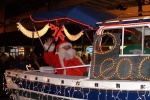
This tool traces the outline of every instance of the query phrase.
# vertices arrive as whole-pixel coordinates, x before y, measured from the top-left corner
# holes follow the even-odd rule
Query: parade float
[[[150,66],[149,68],[150,62],[150,54],[144,54],[144,46],[149,48],[150,38],[150,16],[137,16],[139,17],[121,18],[113,19],[95,23],[100,26],[99,27],[96,32],[94,36],[93,43],[93,48],[92,59],[90,65],[74,66],[67,67],[67,68],[84,67],[88,68],[88,76],[74,76],[54,74],[54,70],[49,67],[42,67],[38,70],[30,70],[26,71],[18,70],[8,70],[5,72],[6,84],[6,89],[7,93],[9,93],[11,97],[17,100],[77,100],[149,100],[150,98]],[[142,35],[142,52],[138,54],[124,54],[124,47],[131,44],[131,34],[134,34],[136,32],[140,32]]]

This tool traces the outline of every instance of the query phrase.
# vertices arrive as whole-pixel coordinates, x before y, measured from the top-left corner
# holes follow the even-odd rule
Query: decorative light
[[[118,78],[124,80],[128,78],[132,79],[131,78],[132,70],[132,65],[133,65],[131,60],[128,58],[124,58],[120,60],[118,61],[120,62],[118,62],[116,70]],[[123,61],[128,61],[130,65],[130,68],[128,76],[124,77],[124,78],[119,75],[119,68],[121,64]]]
[[[17,22],[17,28],[26,36],[30,38],[37,38],[42,36],[47,32],[49,28],[49,24],[47,24],[44,26],[45,27],[40,30],[36,32],[37,31],[30,31],[26,29],[26,28],[21,25],[21,23]]]
[[[129,79],[133,79],[132,76],[133,63],[132,62],[129,58],[123,58],[119,60],[116,64],[115,63],[113,58],[107,58],[109,59],[104,59],[100,65],[100,73],[97,77],[94,73],[95,73],[95,69],[93,66],[92,72],[93,77],[96,78],[100,78],[101,77],[105,79],[109,79],[112,78],[115,74],[119,77],[116,78],[123,80]],[[119,73],[119,69],[121,65],[121,63],[123,63],[125,61],[129,62],[130,68],[129,73],[128,71],[128,76],[124,77],[121,77]],[[150,79],[149,77],[144,77],[146,76],[142,75],[141,70],[142,66],[145,61],[150,59],[150,57],[147,57],[143,58],[143,59],[140,63],[139,67],[138,68],[138,72],[137,79],[138,77],[143,79],[147,81],[149,81]],[[109,70],[111,70],[114,66],[115,65],[116,65],[117,63],[116,69],[112,75],[110,76],[104,76],[104,73]],[[102,71],[103,64],[107,62],[105,61],[109,61],[108,60],[112,61],[112,66]],[[94,57],[94,61],[93,65],[94,67],[95,66],[96,58],[97,57]]]
[[[95,50],[94,48],[95,52],[93,53],[102,54],[106,54],[113,51],[116,47],[117,45],[117,40],[115,36],[116,35],[111,34],[113,33],[106,32],[102,34],[97,37],[94,44],[96,44],[94,46]],[[96,47],[99,47],[101,50],[101,48],[97,42],[98,40],[104,36],[107,35],[111,37],[112,37],[114,44],[112,48],[112,49],[105,51],[98,51],[97,52]]]
[[[95,62],[93,62],[92,73],[93,77],[96,78],[100,77],[102,74],[99,76],[95,76],[94,71],[95,73],[95,68],[94,67],[96,64],[96,55],[99,54],[106,54],[111,52],[116,48],[117,44],[117,40],[116,37],[111,33],[108,32],[104,33],[98,36],[95,41],[94,46],[94,51],[93,49],[94,53],[93,55],[94,55],[93,61]],[[100,52],[96,50],[97,45],[99,48],[99,44],[97,44],[98,39],[104,36],[105,35],[107,35],[113,38],[114,44],[113,48],[110,50]],[[109,57],[107,60],[111,60]],[[111,78],[112,76],[108,77],[106,78]],[[105,71],[109,70],[109,68],[106,70]],[[112,63],[114,64],[114,62]],[[101,65],[100,67],[102,67]],[[112,59],[112,61],[113,61],[113,60]],[[115,65],[113,65],[113,66],[114,66]],[[111,68],[112,68],[112,67],[111,66]],[[103,73],[104,73],[104,72],[103,71]],[[115,74],[115,73],[114,72],[114,74]],[[104,77],[104,76],[103,75],[103,77]]]
[[[101,73],[101,75],[104,79],[109,79],[113,77],[116,74],[116,71],[111,76],[104,76],[104,74],[106,71],[113,69],[115,64],[114,59],[110,58],[104,60],[103,62],[101,63],[101,65],[100,65],[100,73]],[[103,65],[104,63],[107,63],[108,60],[110,60],[112,62],[112,66],[109,67],[109,68],[108,68],[103,71],[102,71],[102,67],[104,67]],[[105,67],[106,67],[106,66]]]
[[[71,35],[65,27],[66,26],[62,26],[64,27],[64,32],[68,39],[72,41],[75,41],[80,38],[83,34],[83,30],[79,32],[79,33],[75,35]]]
[[[116,100],[123,100],[119,98],[119,96],[120,92],[123,92],[121,91],[119,91],[116,97]]]
[[[98,99],[99,100],[100,100],[101,90],[99,88]]]
[[[64,40],[64,36],[65,37],[62,32],[63,30],[68,39],[71,39],[69,40],[74,41],[78,39],[83,35],[83,31],[82,31],[75,35],[71,35],[67,30],[64,25],[63,27],[62,25],[62,28],[60,28],[52,24],[51,23],[49,27],[49,24],[46,24],[43,29],[40,30],[36,32],[34,31],[30,31],[28,30],[24,27],[23,26],[21,23],[17,22],[17,28],[26,36],[30,38],[37,38],[42,36],[47,32],[50,27],[52,31],[53,29],[55,32],[51,35],[55,37],[55,41],[57,41],[59,37],[61,40]]]
[[[63,31],[63,27],[60,28],[52,24],[50,24],[51,31],[52,30],[54,30],[54,34],[53,32],[52,36],[55,37],[55,41],[59,40],[57,39],[60,38],[62,40],[64,40],[65,37],[62,32]]]
[[[144,79],[145,80],[150,80],[150,78],[147,78],[142,75],[141,70],[142,66],[145,61],[150,59],[149,55],[148,57],[145,57],[140,63],[139,68],[138,66],[138,71],[139,75],[138,73],[139,77],[140,77]]]
[[[76,87],[69,87],[61,85],[55,85],[55,88],[54,90],[52,86],[51,88],[51,85],[54,86],[54,84],[47,83],[43,82],[34,81],[34,82],[27,79],[27,78],[22,80],[18,77],[21,75],[18,76],[8,76],[9,77],[11,78],[14,83],[14,84],[21,83],[18,89],[8,88],[7,87],[6,92],[10,93],[10,97],[16,99],[13,97],[17,96],[14,94],[19,93],[19,97],[20,96],[25,98],[20,98],[21,100],[24,99],[28,99],[32,97],[32,93],[37,93],[38,97],[36,98],[40,100],[45,100],[44,98],[45,97],[48,99],[48,96],[51,96],[53,100],[54,99],[59,99],[61,95],[65,97],[62,99],[69,98],[75,98],[77,94],[81,96],[79,99],[85,99],[92,100],[91,95],[92,95],[95,90],[93,92],[93,89],[92,88]],[[120,100],[125,98],[126,100],[130,99],[130,91],[122,90],[113,90],[109,91],[107,87],[103,88],[99,88],[98,86],[97,91],[98,92],[95,92],[97,94],[95,98],[97,100],[101,100],[103,97],[103,99],[108,100],[109,96],[112,96],[112,99],[115,99]],[[149,98],[150,91],[146,91],[148,90],[142,92],[139,90],[132,91],[136,94],[135,95],[137,94],[136,100],[141,99],[147,100],[145,99]],[[8,82],[7,84],[13,84]],[[30,87],[32,88],[34,89],[30,89]],[[83,90],[87,90],[86,92]],[[63,89],[64,87],[64,91]],[[7,74],[6,76],[7,77]],[[52,93],[54,94],[51,94]]]
[[[116,70],[114,72],[111,76],[104,76],[104,73],[109,70],[113,69],[115,66],[114,67],[115,63],[115,62],[113,58],[106,58],[108,59],[104,59],[101,64],[100,67],[100,74],[97,76],[95,76],[94,71],[95,73],[95,68],[93,68],[92,73],[93,77],[96,78],[97,78],[101,77],[105,79],[109,79],[112,78],[116,73],[118,77],[116,78],[123,80],[127,79],[128,78],[132,79],[131,78],[132,76],[131,75],[132,71],[132,67],[133,65],[131,60],[127,58],[124,58],[120,60],[119,61],[117,64]],[[119,68],[121,64],[123,61],[128,61],[130,65],[130,67],[131,67],[129,71],[129,75],[127,77],[123,78],[119,75]],[[108,68],[102,71],[103,64],[107,62],[105,61],[109,61],[108,60],[112,61],[112,66],[111,66]],[[95,62],[94,65],[95,67]]]

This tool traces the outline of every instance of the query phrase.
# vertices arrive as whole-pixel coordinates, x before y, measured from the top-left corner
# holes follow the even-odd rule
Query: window
[[[96,52],[100,54],[104,54],[110,52],[115,48],[116,48],[117,44],[117,40],[116,33],[119,37],[120,36],[120,32],[119,34],[120,29],[107,29],[103,30],[103,33],[97,37],[96,42],[95,40],[96,44],[96,47],[95,45],[96,49]]]
[[[120,49],[120,54],[125,56],[126,55],[137,56],[141,55],[150,54],[150,49],[148,47],[148,42],[150,42],[150,34],[149,30],[150,31],[149,27],[145,26],[140,26],[136,27],[132,27],[130,28],[126,27],[128,28],[125,27],[121,37],[122,39]]]

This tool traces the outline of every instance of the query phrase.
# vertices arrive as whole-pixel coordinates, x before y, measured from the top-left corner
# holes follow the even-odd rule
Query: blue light
[[[93,50],[93,46],[90,46],[86,48],[86,52],[90,54],[92,54]]]

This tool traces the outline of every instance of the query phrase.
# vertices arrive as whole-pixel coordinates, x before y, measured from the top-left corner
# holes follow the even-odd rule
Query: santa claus
[[[76,55],[76,51],[72,48],[72,44],[66,41],[61,41],[56,47],[56,51],[58,52],[54,53],[53,50],[55,49],[55,45],[53,43],[50,47],[48,51],[48,53],[44,52],[44,58],[45,62],[51,66],[53,65],[54,68],[64,68],[72,66],[77,66],[82,65],[84,64],[82,60]],[[83,76],[83,74],[87,72],[86,68],[85,67],[82,67],[78,68],[73,68],[61,69],[57,70],[57,73],[60,74],[68,75]],[[48,38],[44,45],[45,49],[47,50],[49,46],[52,42],[52,39],[50,38]]]

